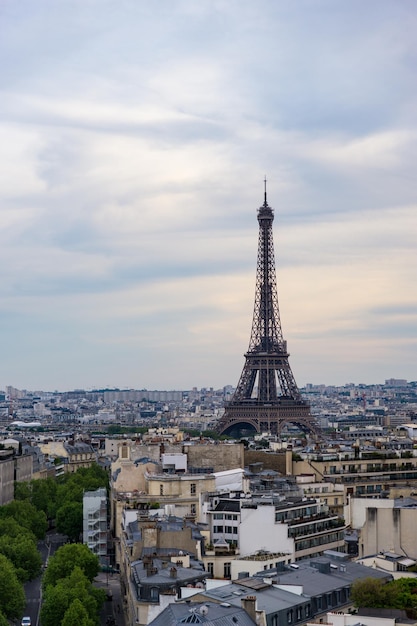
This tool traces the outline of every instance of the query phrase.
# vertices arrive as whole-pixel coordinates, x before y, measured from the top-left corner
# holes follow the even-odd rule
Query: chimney
[[[256,596],[248,596],[245,598],[241,598],[241,606],[253,620],[256,624]]]

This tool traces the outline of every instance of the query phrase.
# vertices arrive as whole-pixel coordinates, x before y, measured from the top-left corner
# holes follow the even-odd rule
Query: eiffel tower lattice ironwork
[[[284,424],[293,424],[305,432],[316,433],[317,429],[315,421],[311,414],[309,405],[302,397],[290,367],[286,341],[283,337],[279,312],[272,226],[274,215],[273,209],[268,205],[265,180],[264,204],[258,209],[259,234],[254,312],[249,347],[245,357],[245,364],[233,397],[225,406],[225,412],[217,424],[217,431],[222,434],[247,428],[261,432],[280,434]]]

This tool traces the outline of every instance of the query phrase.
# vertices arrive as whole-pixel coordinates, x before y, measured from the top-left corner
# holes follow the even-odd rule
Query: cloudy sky
[[[268,203],[275,209],[274,236],[281,322],[297,384],[382,383],[390,377],[417,380],[417,2],[411,0],[7,0],[0,0],[0,249],[1,285],[0,308],[0,386],[45,390],[105,387],[164,389],[236,385],[244,363],[252,321],[258,230],[256,211],[263,201],[263,177],[268,176]]]

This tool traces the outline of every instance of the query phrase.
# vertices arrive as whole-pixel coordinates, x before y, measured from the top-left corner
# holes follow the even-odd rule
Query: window
[[[287,612],[287,623],[290,624],[293,622],[293,611],[292,609]]]
[[[190,508],[191,515],[196,515],[196,505],[191,503]]]
[[[164,495],[164,488],[163,484],[160,484],[160,495]]]
[[[229,562],[225,562],[224,565],[224,578],[226,578],[230,579],[231,575],[231,563]]]
[[[208,562],[207,565],[207,570],[209,575],[212,576],[214,575],[214,563],[212,562]]]
[[[190,491],[191,495],[195,495],[196,493],[196,483],[191,483],[190,486]]]

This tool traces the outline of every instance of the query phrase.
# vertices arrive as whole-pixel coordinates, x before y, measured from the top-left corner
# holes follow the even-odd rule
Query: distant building
[[[3,505],[13,501],[14,497],[15,465],[13,455],[13,451],[0,451],[0,505]]]
[[[81,441],[67,440],[69,441],[51,441],[39,443],[39,446],[43,454],[51,460],[61,460],[64,468],[64,473],[73,473],[82,467],[89,467],[97,461],[97,454],[93,447],[88,443]]]

